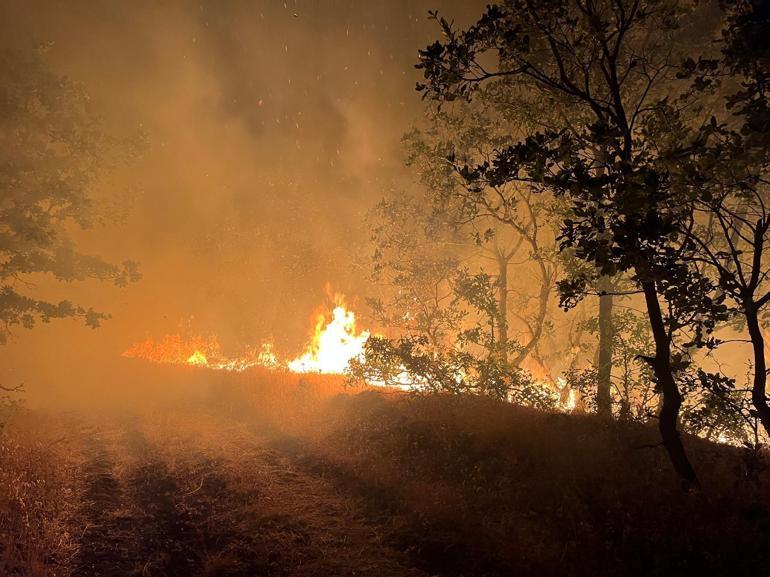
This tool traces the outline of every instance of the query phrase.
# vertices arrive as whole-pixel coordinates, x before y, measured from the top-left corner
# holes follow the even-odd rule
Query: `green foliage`
[[[383,325],[428,335],[432,342],[437,345],[448,335],[457,331],[466,314],[459,305],[452,289],[452,280],[459,265],[459,253],[451,248],[460,243],[455,231],[437,214],[427,212],[419,198],[383,199],[369,215],[375,249],[372,259],[372,282],[388,287],[384,295],[368,301],[378,321]]]
[[[104,219],[94,195],[96,188],[118,154],[128,152],[128,147],[110,139],[101,132],[98,119],[90,110],[87,94],[76,84],[53,73],[48,67],[42,50],[24,56],[14,53],[0,53],[0,191],[0,338],[0,343],[6,340],[14,326],[32,328],[38,321],[47,322],[55,318],[81,317],[88,326],[95,327],[109,315],[68,301],[50,302],[25,294],[31,275],[50,275],[59,281],[68,282],[92,278],[111,281],[120,287],[139,278],[136,262],[129,261],[116,265],[77,251],[69,231],[74,228],[86,229]]]
[[[570,200],[570,210],[562,222],[561,247],[573,249],[575,256],[592,265],[601,276],[627,272],[638,282],[660,283],[660,295],[675,305],[678,314],[667,316],[674,332],[692,322],[700,345],[713,327],[703,319],[724,319],[726,313],[712,282],[685,263],[693,247],[675,237],[679,224],[688,221],[693,210],[686,192],[677,189],[657,158],[659,142],[675,135],[681,140],[685,111],[668,106],[668,93],[687,90],[674,85],[671,51],[678,49],[672,35],[687,8],[683,2],[651,0],[627,6],[622,2],[599,2],[588,6],[569,0],[536,3],[513,0],[489,7],[476,24],[460,32],[442,18],[440,22],[445,38],[422,51],[420,65],[427,82],[417,87],[439,103],[478,95],[482,82],[500,83],[499,77],[516,83],[520,92],[541,98],[556,97],[565,116],[552,127],[553,111],[539,114],[518,141],[496,149],[487,159],[457,166],[470,195],[521,182],[543,186]],[[561,283],[563,305],[573,305],[585,291],[588,281],[577,276]],[[497,67],[492,71],[480,62],[485,53],[497,54]],[[698,285],[699,291],[677,291],[676,286]]]
[[[459,269],[456,274],[453,283],[455,294],[477,313],[474,317],[477,321],[469,328],[464,328],[457,336],[457,342],[462,345],[469,344],[475,344],[490,352],[496,351],[498,346],[495,330],[505,321],[501,317],[496,292],[497,288],[495,280],[483,270],[475,274],[471,274],[467,269]]]
[[[644,358],[654,346],[648,322],[645,316],[626,306],[616,306],[612,318],[612,379],[611,396],[614,414],[619,418],[645,422],[654,416],[657,393],[651,368]],[[580,392],[585,408],[590,411],[595,411],[597,403],[597,393],[596,386],[598,375],[597,368],[593,365],[586,368],[576,368],[565,375],[569,387]],[[582,322],[580,328],[596,338],[599,332],[598,318],[592,317]]]
[[[485,195],[469,195],[455,163],[481,159],[512,142],[515,123],[525,118],[518,112],[513,115],[508,104],[515,94],[502,89],[484,93],[477,101],[461,105],[452,110],[432,111],[424,124],[404,136],[408,165],[416,170],[423,188],[381,201],[371,216],[375,252],[373,278],[382,288],[383,295],[370,301],[378,320],[409,335],[426,335],[436,351],[453,345],[485,362],[488,356],[493,355],[518,367],[527,356],[536,354],[552,327],[549,317],[553,287],[559,264],[554,244],[553,208],[558,204],[552,196],[516,186]]]
[[[576,391],[580,397],[581,405],[583,409],[589,412],[597,412],[597,392],[598,370],[594,365],[586,368],[579,368],[575,367],[571,368],[564,373],[563,377],[565,381],[567,390],[572,391]]]
[[[461,260],[478,259],[479,252],[491,238],[482,239],[473,236],[473,231],[454,225],[445,208],[435,207],[427,212],[419,197],[383,200],[372,213],[373,237],[375,246],[373,279],[387,285],[386,297],[368,299],[370,305],[380,323],[401,331],[404,336],[394,340],[377,337],[369,338],[363,358],[352,361],[350,369],[354,380],[392,384],[414,384],[424,391],[481,394],[543,407],[555,405],[554,395],[531,382],[529,375],[507,361],[508,354],[520,352],[521,346],[517,341],[503,336],[504,319],[499,306],[499,279],[476,265],[472,268],[461,265]]]
[[[758,418],[751,406],[750,388],[737,388],[735,380],[720,374],[707,372],[700,369],[694,371],[689,371],[680,377],[687,400],[682,412],[683,426],[690,432],[712,440],[726,441],[752,448],[759,442]]]
[[[531,239],[523,227],[526,205],[534,222],[560,222],[558,256],[548,252],[550,242],[531,242],[531,260],[541,265],[558,261],[559,275],[541,275],[545,282],[557,282],[563,308],[574,308],[586,295],[599,293],[598,279],[611,278],[622,283],[624,293],[645,293],[646,317],[625,310],[613,318],[613,398],[616,415],[646,421],[657,411],[666,446],[684,478],[695,479],[675,430],[684,395],[683,423],[689,431],[735,441],[752,428],[744,391],[737,391],[729,379],[694,369],[699,352],[715,350],[721,343],[716,331],[730,323],[739,328],[735,303],[749,303],[761,319],[770,295],[751,300],[767,277],[761,250],[770,221],[766,211],[770,123],[767,27],[770,17],[766,3],[750,0],[730,0],[721,4],[721,14],[685,0],[601,0],[596,2],[508,0],[488,7],[476,23],[460,31],[433,12],[444,37],[421,51],[418,67],[425,75],[417,90],[435,103],[433,126],[410,134],[410,162],[420,164],[425,184],[436,190],[435,201],[461,222],[490,217]],[[453,285],[470,308],[479,313],[471,327],[460,332],[457,344],[494,351],[495,327],[504,327],[507,320],[496,314],[492,279],[481,269],[459,275]],[[567,378],[569,386],[580,391],[589,410],[595,402],[596,371],[573,362]],[[522,201],[522,192],[552,199],[556,202]],[[711,43],[719,24],[724,25],[722,46]],[[764,385],[754,385],[754,400],[765,398]],[[597,323],[590,320],[583,329],[596,334]],[[479,244],[488,240],[485,230],[476,231]],[[549,325],[545,317],[538,318],[539,330]]]
[[[414,392],[443,392],[455,394],[473,394],[508,400],[514,403],[541,409],[553,409],[558,400],[553,391],[534,381],[529,373],[520,368],[512,366],[494,355],[480,356],[472,354],[460,347],[449,347],[438,350],[432,347],[425,336],[407,336],[395,340],[373,336],[366,343],[363,358],[351,360],[350,375],[353,382],[379,383],[397,386],[410,386]]]

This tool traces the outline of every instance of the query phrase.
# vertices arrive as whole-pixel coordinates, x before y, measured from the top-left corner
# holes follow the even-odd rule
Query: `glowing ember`
[[[291,371],[303,373],[313,372],[322,373],[345,373],[350,360],[363,354],[365,344],[370,334],[367,330],[357,334],[354,313],[345,309],[343,305],[338,303],[332,313],[332,318],[328,323],[325,315],[319,315],[311,342],[301,356],[291,361],[287,365]]]

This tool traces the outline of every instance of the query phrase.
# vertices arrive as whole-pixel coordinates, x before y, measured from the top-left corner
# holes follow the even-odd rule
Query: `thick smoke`
[[[144,139],[140,157],[111,175],[99,191],[123,217],[82,234],[82,248],[114,260],[139,260],[144,280],[123,290],[91,282],[57,287],[40,278],[36,292],[84,302],[111,313],[113,318],[96,332],[68,320],[17,333],[14,341],[0,351],[3,383],[26,382],[32,391],[87,382],[103,387],[125,347],[148,336],[177,331],[180,321],[203,333],[217,333],[225,345],[239,346],[272,337],[280,351],[297,352],[304,342],[312,312],[326,297],[325,285],[348,294],[354,304],[366,294],[365,272],[358,267],[368,249],[361,217],[380,196],[406,185],[411,177],[403,167],[400,136],[420,116],[423,105],[414,90],[416,51],[437,35],[437,26],[427,20],[427,10],[435,8],[457,16],[477,14],[479,6],[463,2],[233,1],[116,3],[104,0],[67,2],[53,1],[7,2],[0,7],[3,50],[23,51],[45,44],[53,70],[83,85],[106,131],[118,138]]]

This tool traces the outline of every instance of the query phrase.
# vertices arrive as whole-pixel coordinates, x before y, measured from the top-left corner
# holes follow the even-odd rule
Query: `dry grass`
[[[747,455],[738,449],[687,439],[705,488],[699,494],[684,494],[658,442],[655,428],[610,423],[588,416],[542,413],[483,399],[440,396],[418,398],[367,391],[362,394],[317,394],[298,418],[286,418],[295,407],[291,395],[303,395],[291,387],[281,393],[287,400],[278,404],[279,420],[271,414],[277,408],[261,398],[252,406],[255,417],[295,440],[290,444],[309,471],[335,478],[342,489],[358,494],[372,515],[388,521],[390,541],[411,553],[415,562],[428,572],[444,575],[631,575],[636,576],[667,575],[754,575],[770,561],[770,474],[749,469]],[[271,387],[260,382],[250,385],[266,393]]]
[[[19,414],[0,437],[0,576],[88,575],[88,563],[112,562],[101,553],[117,538],[124,544],[113,560],[151,575],[171,574],[244,575],[411,575],[413,566],[431,575],[459,576],[722,576],[762,575],[770,562],[770,474],[739,449],[686,439],[705,488],[698,494],[684,494],[660,446],[655,428],[607,422],[592,417],[538,412],[483,399],[444,396],[418,397],[375,390],[347,390],[341,377],[293,374],[257,369],[240,374],[141,368],[141,375],[123,376],[133,382],[169,382],[181,396],[170,389],[124,418],[101,421],[86,435],[69,421],[27,413]],[[89,505],[84,484],[111,480],[121,489]],[[87,474],[96,464],[105,478]],[[84,532],[83,519],[97,524]]]
[[[433,398],[408,400],[350,399],[339,411],[336,430],[317,444],[326,461],[331,463],[371,501],[393,512],[397,537],[405,543],[417,543],[418,555],[431,567],[457,574],[580,575],[747,575],[766,565],[770,555],[765,545],[770,534],[768,474],[746,479],[741,452],[691,440],[691,449],[706,486],[702,494],[684,495],[661,448],[647,448],[656,443],[656,432],[642,427],[628,427],[587,417],[546,414],[477,399]]]
[[[263,429],[272,429],[278,434],[303,436],[310,429],[320,426],[328,421],[328,408],[331,401],[368,391],[382,391],[382,388],[358,386],[349,387],[344,376],[319,374],[298,374],[285,371],[255,367],[241,373],[218,373],[212,387],[208,403],[235,417],[253,418],[257,416]]]
[[[153,548],[142,550],[141,538],[131,554],[148,556],[148,575],[203,575],[209,577],[248,577],[259,575],[306,577],[335,576],[405,577],[422,575],[401,564],[402,554],[382,544],[376,532],[358,515],[350,498],[339,494],[320,476],[302,471],[281,452],[269,447],[261,433],[247,422],[225,418],[200,409],[188,408],[141,415],[129,424],[131,435],[141,440],[139,462],[127,479],[127,495],[134,493],[129,486],[139,487],[142,495],[156,495],[139,501],[133,516],[133,526],[142,528],[140,533],[155,535]],[[188,567],[177,554],[176,562],[158,555],[159,551],[180,550],[184,558],[194,560]]]
[[[68,575],[77,552],[78,535],[73,534],[82,485],[81,456],[71,442],[72,438],[68,431],[70,424],[61,420],[22,412],[11,418],[0,437],[0,575],[26,577],[61,576]]]
[[[154,416],[144,420],[143,430],[128,432],[128,440],[118,424],[113,428],[95,425],[91,416],[66,418],[49,413],[20,410],[4,421],[5,425],[0,433],[0,577],[63,577],[88,571],[81,565],[99,553],[99,542],[86,552],[81,549],[84,542],[103,531],[90,517],[94,512],[92,479],[107,475],[122,487],[129,486],[147,459],[180,482],[181,494],[190,494],[192,502],[200,492],[201,473],[213,463],[226,466],[236,488],[241,477],[247,485],[252,480],[242,472],[248,465],[233,454],[233,443],[215,443],[222,436],[214,423],[199,412],[190,416],[211,386],[217,389],[217,379],[223,379],[229,389],[240,391],[237,398],[220,387],[219,407],[233,414],[241,410],[247,394],[247,405],[259,404],[285,426],[298,426],[317,406],[316,401],[337,393],[344,388],[341,379],[310,376],[300,379],[291,375],[256,369],[258,380],[252,375],[243,381],[251,383],[271,377],[269,390],[248,391],[239,385],[244,376],[200,370],[130,363],[109,392],[105,391],[105,399],[113,397],[121,408],[117,414],[120,421],[134,411]],[[111,527],[127,520],[147,521],[133,508],[105,512],[102,521]],[[102,451],[108,456],[105,471],[93,471],[93,459]],[[81,403],[86,414],[103,412],[109,403],[88,405]],[[178,421],[171,426],[167,413],[170,406],[176,407]],[[200,447],[199,458],[189,459],[193,447]],[[150,455],[135,443],[153,445]],[[237,426],[228,432],[235,435]]]

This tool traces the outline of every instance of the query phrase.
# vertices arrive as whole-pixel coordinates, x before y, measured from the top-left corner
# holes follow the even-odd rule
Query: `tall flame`
[[[302,373],[316,372],[321,373],[344,373],[350,360],[363,354],[366,341],[370,334],[367,330],[356,334],[356,326],[355,315],[352,311],[348,311],[342,304],[338,304],[333,310],[331,320],[327,323],[327,316],[321,313],[316,322],[313,337],[302,355],[288,362],[287,366],[292,371]]]

